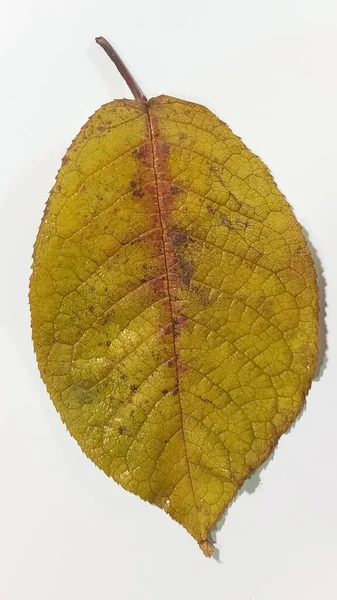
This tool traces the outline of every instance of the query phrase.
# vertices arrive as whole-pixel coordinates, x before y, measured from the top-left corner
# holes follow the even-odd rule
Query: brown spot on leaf
[[[179,139],[182,140],[184,140],[188,138],[188,135],[186,133],[182,132],[179,135]]]
[[[242,229],[245,230],[247,229],[249,223],[247,222],[249,221],[243,221],[243,220],[238,218],[236,221],[237,226]]]
[[[160,146],[160,149],[162,153],[167,154],[170,152],[170,146],[167,142],[163,142]]]
[[[172,333],[172,327],[171,323],[166,324],[166,325],[161,327],[160,330],[163,335],[168,335]]]
[[[127,427],[123,426],[121,426],[118,428],[118,432],[121,436],[122,435],[127,432]]]
[[[211,168],[211,172],[214,173],[214,174],[216,178],[223,187],[227,187],[226,186],[219,171],[213,165]]]
[[[198,296],[199,301],[202,306],[206,306],[210,303],[210,299],[207,291],[206,288],[199,285],[192,284],[189,289]]]
[[[130,387],[131,392],[133,392],[133,393],[137,391],[138,387],[137,385],[132,384]]]
[[[176,336],[180,335],[180,330],[182,326],[186,323],[187,319],[188,318],[184,315],[178,315],[173,317],[173,333],[174,337],[178,337]]]
[[[169,190],[168,190],[171,195],[174,196],[175,196],[181,193],[182,191],[182,190],[179,186],[175,185],[171,185],[173,186],[170,186]]]
[[[152,151],[151,147],[152,146],[147,143],[137,148],[133,153],[136,159],[142,163],[144,165],[150,166],[152,163]]]
[[[231,222],[226,215],[221,215],[220,220],[223,225],[228,229],[232,229],[232,224]]]
[[[207,212],[214,215],[217,212],[216,209],[215,209],[209,205],[207,205],[206,208]]]
[[[134,189],[133,193],[133,197],[134,196],[138,198],[142,198],[145,194],[144,189],[142,187],[138,187],[140,188]]]
[[[180,247],[186,244],[188,240],[188,237],[186,232],[184,229],[177,226],[172,226],[169,230],[167,235],[171,237],[173,246],[176,248]]]
[[[237,198],[236,197],[233,193],[230,193],[229,195],[229,199],[233,200],[237,205],[240,209],[244,203],[244,202],[240,200]]]
[[[194,270],[193,264],[182,256],[178,254],[177,258],[180,271],[181,281],[182,279],[183,284],[189,287],[191,278]]]
[[[130,182],[130,186],[132,189],[138,187],[140,187],[143,182],[143,180],[140,176],[137,180],[131,180]]]
[[[155,294],[159,293],[163,293],[163,294],[167,292],[167,288],[166,277],[162,275],[158,275],[155,279],[151,280],[150,286]]]

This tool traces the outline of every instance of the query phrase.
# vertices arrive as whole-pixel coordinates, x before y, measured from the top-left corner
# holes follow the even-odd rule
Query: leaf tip
[[[200,540],[198,543],[200,548],[205,556],[209,558],[213,555],[215,548],[212,542],[207,539],[203,539],[205,540]]]

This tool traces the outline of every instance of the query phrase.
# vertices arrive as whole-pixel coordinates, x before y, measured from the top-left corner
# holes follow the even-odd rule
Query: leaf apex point
[[[214,544],[209,540],[207,539],[203,539],[198,542],[198,544],[204,555],[208,558],[209,558],[213,555],[215,548]]]

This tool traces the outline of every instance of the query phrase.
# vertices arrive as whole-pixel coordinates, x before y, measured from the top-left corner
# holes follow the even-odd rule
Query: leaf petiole
[[[109,57],[113,62],[125,81],[133,95],[135,99],[143,104],[147,104],[147,99],[140,87],[133,77],[130,72],[121,58],[115,50],[111,45],[104,37],[100,36],[95,38],[95,40],[103,49]]]

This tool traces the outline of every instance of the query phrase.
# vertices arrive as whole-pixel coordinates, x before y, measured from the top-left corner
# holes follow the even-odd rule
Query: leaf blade
[[[125,488],[163,508],[194,536],[207,556],[213,549],[207,540],[210,528],[248,475],[267,458],[282,433],[300,412],[313,375],[317,352],[317,287],[311,256],[299,226],[264,164],[216,117],[202,106],[163,96],[150,100],[147,108],[134,101],[114,101],[99,110],[80,133],[68,153],[53,190],[36,244],[30,294],[34,343],[42,376],[63,420],[88,456]],[[64,188],[69,199],[64,201]]]

